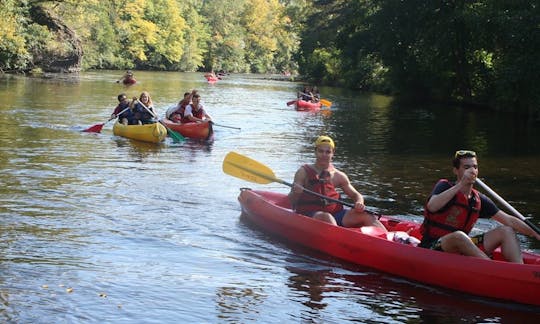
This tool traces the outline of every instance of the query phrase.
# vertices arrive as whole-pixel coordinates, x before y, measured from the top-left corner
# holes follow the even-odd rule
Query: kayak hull
[[[123,79],[122,83],[125,85],[132,85],[136,83],[137,82],[136,79],[132,78],[126,78],[124,79]]]
[[[298,111],[318,111],[320,110],[322,105],[320,102],[314,103],[307,101],[301,100],[297,100],[295,103],[295,109]]]
[[[214,83],[220,80],[218,77],[206,76],[205,77],[208,83]]]
[[[161,120],[164,125],[172,130],[177,132],[181,134],[182,136],[194,139],[208,140],[213,138],[213,129],[212,124],[208,122],[196,123],[185,123],[181,124],[177,123],[165,118]]]
[[[167,135],[167,130],[161,123],[157,123],[140,125],[125,125],[117,121],[113,127],[113,134],[119,136],[141,141],[154,143],[158,143],[164,140]]]
[[[372,227],[364,227],[360,229],[354,229],[334,226],[293,212],[290,208],[286,195],[272,192],[244,189],[238,197],[245,218],[265,231],[274,234],[291,242],[305,246],[355,264],[366,266],[395,275],[427,284],[481,296],[540,306],[540,255],[524,252],[525,265],[504,262],[499,250],[494,252],[494,261],[429,250],[391,240],[393,233],[385,234]],[[382,216],[381,220],[390,231],[408,232],[419,239],[419,224]]]

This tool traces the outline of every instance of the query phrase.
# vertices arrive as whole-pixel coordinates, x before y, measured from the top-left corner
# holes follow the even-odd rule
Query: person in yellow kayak
[[[119,103],[118,104],[111,115],[110,120],[117,118],[119,119],[119,122],[125,125],[128,125],[132,118],[132,115],[130,107],[130,102],[125,94],[126,93],[122,93],[117,96],[117,98]]]
[[[147,91],[143,91],[138,98],[134,97],[130,105],[133,114],[134,124],[151,124],[157,122],[157,115],[154,109],[152,101],[150,95]]]
[[[315,142],[315,163],[311,164],[306,164],[299,168],[295,174],[294,178],[294,182],[288,197],[292,205],[296,212],[331,224],[346,227],[377,226],[386,232],[385,228],[375,215],[368,213],[365,209],[363,196],[354,188],[346,174],[333,166],[332,161],[335,151],[335,144],[331,137],[325,136],[319,136]],[[340,188],[348,197],[354,201],[354,208],[344,208],[342,204],[327,201],[314,195],[304,192],[304,188],[334,199],[339,199],[339,194],[335,188]]]
[[[517,263],[523,263],[521,251],[516,235],[516,231],[523,234],[540,239],[540,235],[536,233],[523,221],[506,213],[498,208],[491,199],[473,188],[475,182],[478,175],[478,164],[476,152],[467,150],[460,150],[455,153],[452,163],[456,181],[452,182],[442,178],[437,182],[426,203],[424,213],[424,221],[421,227],[423,238],[419,246],[435,250],[488,259],[491,254],[497,247],[501,247],[502,253],[506,260]],[[491,218],[504,225],[481,234],[470,237],[469,235],[478,218]]]

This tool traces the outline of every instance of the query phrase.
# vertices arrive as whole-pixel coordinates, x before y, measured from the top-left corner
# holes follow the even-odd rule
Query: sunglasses
[[[455,158],[462,157],[476,157],[476,152],[469,150],[459,150],[455,152]]]

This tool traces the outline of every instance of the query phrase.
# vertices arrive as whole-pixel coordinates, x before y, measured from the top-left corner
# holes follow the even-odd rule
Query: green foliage
[[[26,8],[26,2],[19,3],[14,0],[6,0],[2,2],[2,19],[0,19],[0,70],[24,69],[28,66],[30,59],[30,53],[27,47],[27,40],[32,37],[32,31],[25,31],[25,18],[23,13]]]
[[[234,72],[259,72],[263,73],[288,70],[296,66],[292,59],[298,47],[295,31],[291,26],[291,19],[285,13],[285,7],[277,0],[243,0],[221,1],[183,0],[32,0],[32,6],[41,6],[58,17],[75,32],[82,43],[84,54],[82,63],[84,69],[95,68],[119,69],[130,68],[192,71],[199,70],[222,69]],[[45,56],[64,53],[71,49],[46,28],[32,23],[28,14],[28,1],[2,0],[6,18],[0,24],[0,69],[24,69]]]
[[[540,7],[536,1],[445,0],[441,1],[407,0],[366,0],[344,1],[314,0],[302,33],[302,42],[298,58],[301,72],[316,80],[368,90],[381,90],[414,100],[434,100],[486,105],[533,116],[540,116],[540,64],[537,59],[536,49],[540,47]]]
[[[47,56],[64,55],[73,49],[52,31],[32,21],[29,12],[30,7],[42,6],[64,21],[80,38],[84,51],[83,68],[130,68],[193,71],[226,70],[232,72],[251,72],[260,73],[298,71],[313,82],[344,86],[371,91],[383,91],[414,100],[434,100],[481,104],[530,115],[540,115],[540,66],[536,49],[540,48],[540,7],[536,1],[445,0],[441,1],[409,0],[234,0],[227,1],[181,0],[1,0],[3,18],[0,22],[0,70],[30,70]]]

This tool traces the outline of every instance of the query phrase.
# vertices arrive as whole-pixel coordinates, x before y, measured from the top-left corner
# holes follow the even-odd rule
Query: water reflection
[[[164,143],[151,143],[140,141],[130,139],[117,136],[114,136],[113,140],[117,147],[118,148],[126,151],[129,156],[134,159],[135,162],[142,162],[150,156],[160,153],[165,145]]]
[[[345,320],[363,322],[380,318],[382,322],[386,322],[390,318],[403,322],[414,322],[429,323],[440,322],[440,318],[445,318],[445,323],[467,323],[490,322],[499,319],[510,319],[514,322],[532,322],[540,320],[540,308],[512,303],[497,301],[422,285],[417,283],[371,271],[365,268],[340,263],[333,267],[320,270],[307,269],[303,267],[285,267],[292,274],[289,278],[288,286],[299,294],[293,298],[315,311],[305,320],[318,316],[323,309],[343,298],[354,295],[358,304],[356,308],[367,308],[362,312],[355,311],[350,314],[345,313],[340,316]],[[324,268],[328,258],[321,257],[323,264],[304,264],[310,268]],[[289,260],[298,264],[298,260]]]
[[[329,271],[311,271],[299,268],[289,266],[285,268],[292,274],[288,279],[287,285],[295,291],[301,293],[301,295],[294,297],[310,308],[315,309],[324,309],[328,304],[323,301],[325,292],[331,291],[330,287],[327,287],[328,283],[326,276],[328,275]]]
[[[232,283],[228,286],[219,288],[216,293],[216,298],[215,302],[218,309],[218,317],[220,320],[239,323],[249,321],[257,321],[257,311],[264,303],[267,298],[267,295],[262,288],[248,288],[244,283],[240,283]]]

